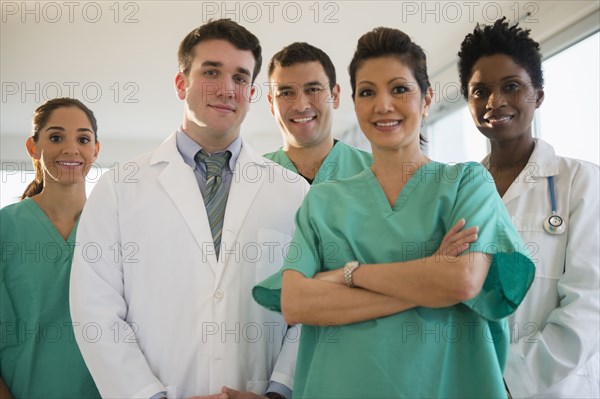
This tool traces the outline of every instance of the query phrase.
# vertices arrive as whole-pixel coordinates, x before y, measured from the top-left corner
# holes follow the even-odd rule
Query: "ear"
[[[27,151],[31,158],[39,160],[41,157],[39,153],[38,155],[37,149],[37,145],[35,141],[34,142],[33,137],[29,137],[26,142],[26,147]]]
[[[432,102],[433,95],[433,91],[431,87],[430,86],[427,90],[423,100],[424,102],[424,106],[423,113],[428,113]]]
[[[175,78],[175,85],[177,96],[180,100],[184,100],[186,97],[186,92],[185,90],[187,86],[188,85],[186,76],[182,72],[178,72]]]
[[[339,84],[336,84],[334,88],[333,88],[331,92],[333,101],[333,108],[336,109],[339,107],[340,103],[340,95],[341,89]]]
[[[538,108],[541,106],[545,97],[545,94],[543,89],[537,89],[536,98],[536,103],[535,107]]]
[[[267,95],[267,98],[269,103],[270,109],[272,115],[275,116],[274,108],[273,97],[270,91],[269,92]]]
[[[97,158],[99,153],[100,147],[100,142],[98,141],[96,141],[95,148],[94,156],[94,160],[95,162]]]
[[[253,99],[256,93],[256,87],[254,83],[251,86],[249,96],[249,101]]]

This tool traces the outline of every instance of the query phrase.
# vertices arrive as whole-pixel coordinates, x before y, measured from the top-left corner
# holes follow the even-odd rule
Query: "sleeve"
[[[118,332],[131,331],[131,327],[125,321],[128,309],[124,296],[123,271],[122,259],[115,259],[114,245],[120,243],[118,199],[114,181],[114,172],[111,170],[102,177],[94,189],[83,210],[78,227],[70,281],[70,306],[76,339],[86,364],[102,396],[110,398],[148,398],[160,391],[167,391],[151,370],[137,342],[125,339]]]
[[[543,393],[557,383],[576,373],[584,377],[587,371],[577,372],[588,362],[590,369],[587,378],[596,386],[592,388],[597,398],[598,390],[598,339],[600,327],[600,262],[599,189],[600,174],[597,165],[581,164],[578,172],[573,179],[570,189],[570,207],[567,221],[568,235],[564,268],[565,272],[559,280],[557,288],[560,302],[550,314],[544,327],[533,336],[511,344],[509,362],[506,372],[506,378],[509,383],[509,388],[515,397],[527,397]],[[579,377],[576,382],[585,391],[585,380]]]
[[[468,253],[479,252],[493,256],[489,271],[480,293],[472,299],[464,302],[464,304],[486,319],[497,320],[512,314],[524,298],[534,278],[535,268],[533,263],[524,251],[524,246],[497,191],[491,175],[482,165],[475,163],[466,163],[457,188],[455,204],[452,210],[448,227],[453,225],[462,218],[466,219],[467,227],[475,225],[479,227],[478,240],[469,246]]]
[[[266,279],[253,288],[252,294],[255,300],[262,306],[273,311],[281,313],[281,295],[282,273],[287,270],[295,270],[301,273],[307,278],[311,278],[321,269],[322,259],[319,249],[319,242],[315,225],[311,222],[312,218],[311,202],[310,198],[313,191],[310,191],[296,214],[295,219],[296,228],[294,236],[286,254],[283,267],[280,271]]]

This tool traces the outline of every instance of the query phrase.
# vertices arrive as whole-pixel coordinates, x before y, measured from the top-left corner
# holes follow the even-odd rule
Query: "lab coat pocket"
[[[270,229],[259,229],[258,234],[258,246],[261,251],[260,257],[256,263],[255,282],[258,283],[262,281],[266,278],[280,270],[283,265],[285,253],[287,251],[292,238],[290,235]]]
[[[536,278],[560,279],[564,272],[564,265],[567,234],[555,235],[546,232],[543,226],[543,216],[538,213],[532,213],[519,216],[512,216],[512,221],[516,228],[524,243],[524,250],[528,253],[536,268]]]
[[[263,395],[266,391],[268,387],[269,383],[269,381],[248,381],[247,383],[246,390],[250,392],[253,392],[260,395]]]
[[[175,386],[168,386],[166,387],[167,391],[167,398],[170,399],[174,399],[178,398],[177,395],[177,387]]]

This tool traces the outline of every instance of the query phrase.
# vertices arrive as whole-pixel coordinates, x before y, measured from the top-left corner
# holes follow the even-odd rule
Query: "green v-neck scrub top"
[[[99,394],[83,359],[75,340],[69,307],[69,283],[72,256],[75,244],[76,225],[66,242],[34,200],[29,198],[0,209],[1,240],[0,285],[0,375],[15,398],[100,398]],[[96,339],[96,334],[101,332],[92,325],[89,329],[89,339]],[[76,327],[86,329],[86,325]]]
[[[372,154],[350,146],[340,141],[336,141],[333,147],[322,163],[312,183],[314,185],[327,181],[352,177],[370,166],[373,163]],[[272,160],[287,169],[297,173],[298,171],[283,149],[263,155],[268,159]]]
[[[390,316],[348,325],[320,327],[303,324],[296,370],[294,398],[459,398],[506,397],[502,376],[508,354],[509,332],[505,317],[514,312],[526,293],[534,277],[535,268],[497,192],[491,175],[478,163],[448,165],[431,162],[418,169],[406,184],[392,208],[388,202],[382,189],[372,171],[368,169],[350,179],[324,183],[312,188],[296,216],[297,229],[282,270],[296,270],[310,278],[318,272],[336,269],[353,259],[368,264],[410,261],[432,255],[439,246],[446,232],[461,218],[465,218],[468,226],[479,225],[478,239],[468,250],[493,255],[491,267],[480,293],[473,299],[445,308],[418,307]],[[281,271],[253,289],[254,297],[261,305],[280,312]]]

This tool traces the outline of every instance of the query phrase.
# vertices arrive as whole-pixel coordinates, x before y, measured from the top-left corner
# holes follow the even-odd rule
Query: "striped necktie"
[[[216,256],[219,257],[219,253],[222,233],[223,223],[228,194],[222,180],[222,169],[229,160],[231,156],[231,152],[227,151],[210,155],[201,149],[195,156],[196,163],[204,162],[207,172],[207,176],[204,195],[204,201],[208,218],[213,239]]]

